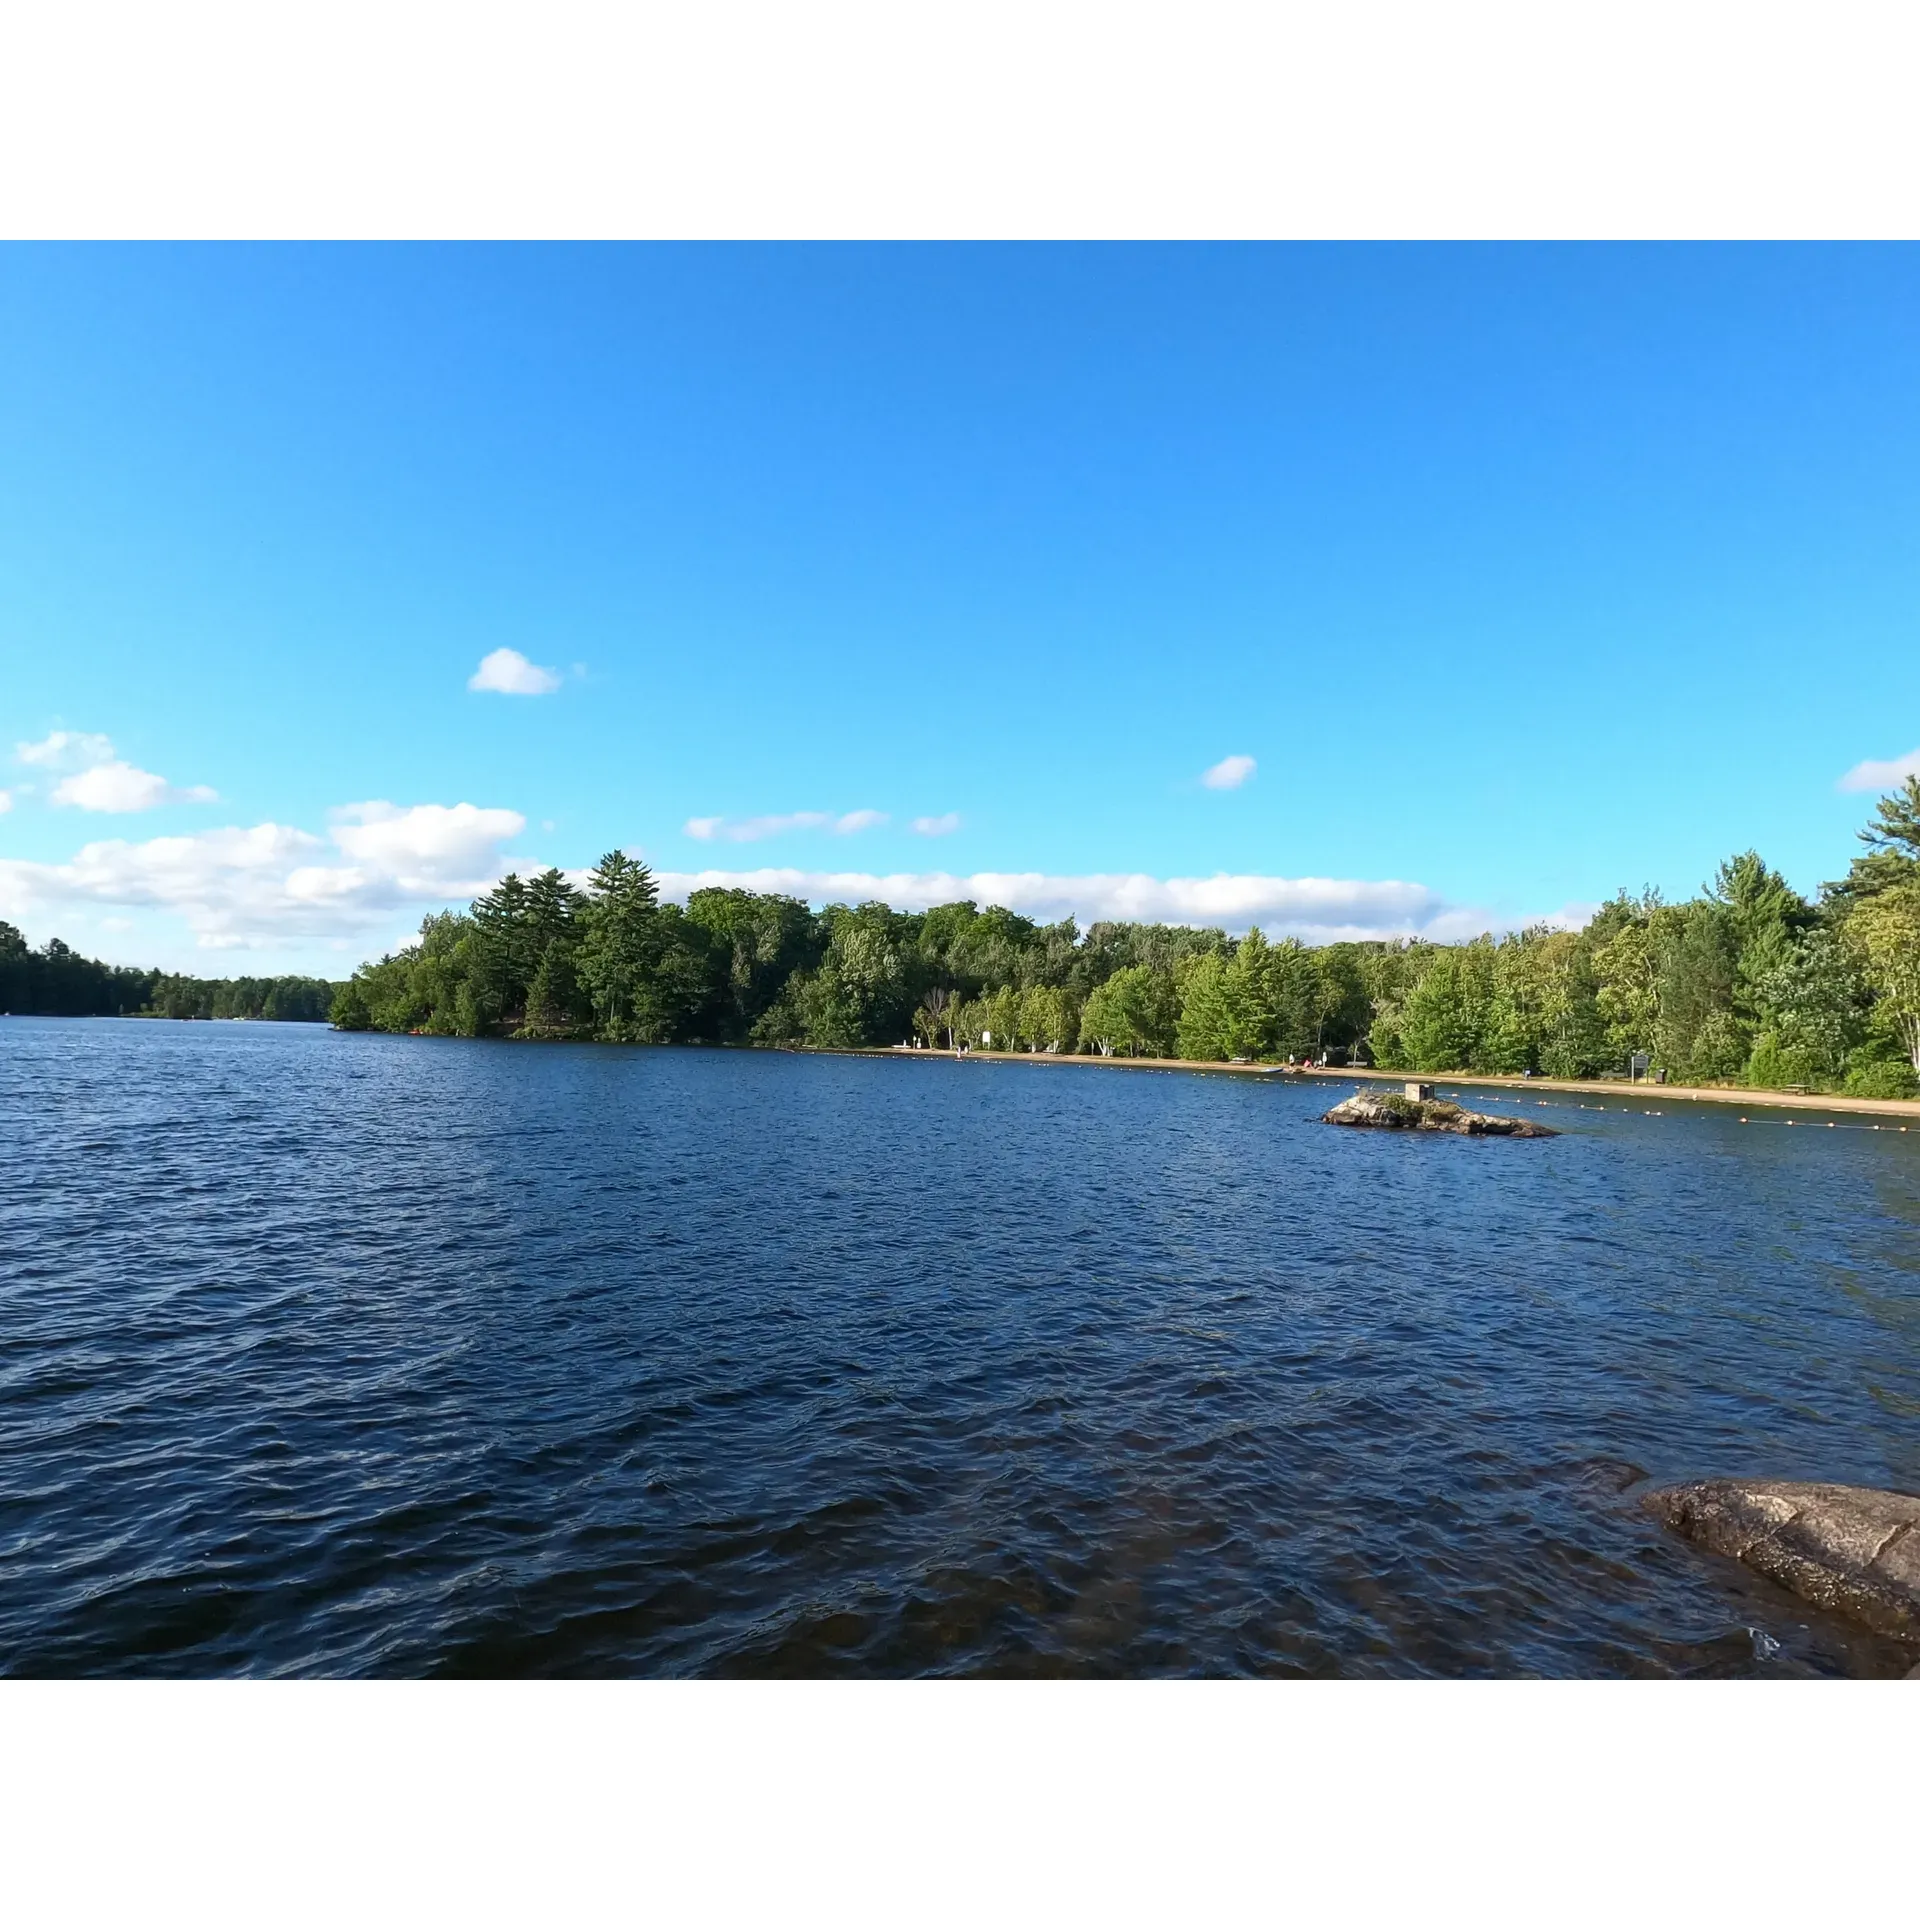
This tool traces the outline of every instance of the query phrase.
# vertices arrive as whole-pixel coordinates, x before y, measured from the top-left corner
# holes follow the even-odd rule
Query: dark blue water
[[[1637,1504],[1650,1481],[1757,1472],[1920,1488],[1920,1135],[1740,1123],[1730,1111],[1593,1112],[1557,1102],[1565,1136],[1541,1143],[1370,1135],[1309,1125],[1337,1090],[1221,1076],[979,1062],[411,1041],[299,1027],[0,1020],[0,1670],[12,1674],[1018,1674],[1583,1675],[1895,1672],[1911,1661],[1659,1531]]]

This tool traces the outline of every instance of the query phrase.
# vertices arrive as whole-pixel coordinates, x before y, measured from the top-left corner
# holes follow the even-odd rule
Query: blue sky
[[[1753,844],[1804,887],[1843,870],[1872,794],[1841,787],[1850,769],[1920,749],[1920,254],[1911,248],[8,248],[0,270],[0,917],[108,956],[215,972],[343,968],[509,866],[581,866],[620,843],[672,877],[735,872],[808,894],[1000,895],[1034,911],[1128,911],[1302,930],[1465,931],[1575,909],[1627,884],[1690,893],[1724,855]],[[481,661],[505,648],[550,692],[474,690]]]

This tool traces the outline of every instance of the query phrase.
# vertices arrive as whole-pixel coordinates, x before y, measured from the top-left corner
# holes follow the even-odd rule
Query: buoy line
[[[1826,1130],[1910,1132],[1910,1124],[1819,1121],[1799,1118],[1776,1119],[1738,1115],[1738,1123],[1789,1127],[1800,1126]],[[1574,1102],[1578,1110],[1622,1114],[1634,1117],[1669,1118],[1673,1113],[1660,1109],[1610,1108],[1604,1105]],[[1474,1088],[1470,1097],[1498,1104],[1525,1104],[1519,1097],[1485,1094]],[[1535,1100],[1533,1104],[1543,1108],[1567,1105],[1564,1101]],[[1446,1087],[1443,1077],[1432,1083],[1437,1087]]]

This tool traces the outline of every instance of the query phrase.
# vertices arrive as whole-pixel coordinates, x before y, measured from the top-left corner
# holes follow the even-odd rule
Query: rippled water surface
[[[298,1027],[8,1019],[0,1031],[0,1671],[16,1674],[994,1674],[1553,1675],[1881,1673],[1911,1662],[1659,1531],[1637,1504],[1649,1481],[1756,1472],[1920,1488],[1920,1134],[1740,1123],[1733,1110],[1595,1111],[1557,1100],[1561,1139],[1525,1142],[1360,1134],[1310,1124],[1339,1091],[1244,1078],[1005,1063],[413,1041]]]

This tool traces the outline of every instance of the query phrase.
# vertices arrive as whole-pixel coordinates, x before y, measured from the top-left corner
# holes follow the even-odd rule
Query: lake
[[[1638,1506],[1649,1484],[1718,1473],[1830,1478],[1920,1491],[1920,1133],[1782,1125],[1778,1113],[1543,1095],[1523,1109],[1566,1130],[1542,1142],[1358,1133],[1312,1124],[1347,1088],[1224,1075],[908,1058],[410,1040],[291,1026],[3,1019],[0,1035],[0,1672],[16,1675],[1783,1675],[1900,1673],[1905,1656],[1663,1532]]]

